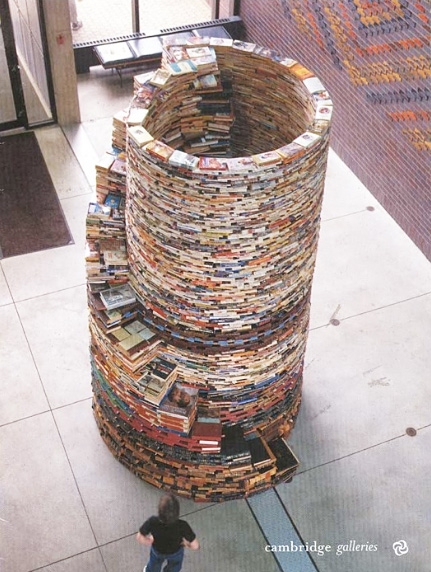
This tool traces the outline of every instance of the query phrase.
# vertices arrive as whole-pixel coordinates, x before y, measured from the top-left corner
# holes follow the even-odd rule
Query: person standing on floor
[[[187,522],[179,518],[180,510],[178,499],[172,493],[166,493],[160,499],[158,507],[158,516],[152,516],[146,520],[140,528],[136,538],[138,542],[151,547],[150,556],[149,560],[143,572],[161,572],[162,565],[166,561],[163,572],[178,572],[181,570],[184,554],[184,547],[194,550],[198,550],[200,546],[195,534]]]
[[[77,8],[76,4],[76,0],[68,0],[69,4],[69,9],[71,26],[73,31],[75,31],[81,28],[83,24],[82,25],[82,21],[78,20]]]

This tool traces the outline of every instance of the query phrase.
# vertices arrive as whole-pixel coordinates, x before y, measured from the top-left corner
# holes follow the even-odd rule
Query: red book
[[[211,422],[207,422],[195,421],[192,427],[192,437],[198,440],[199,443],[203,445],[217,445],[221,443],[222,433],[222,425],[220,421]]]

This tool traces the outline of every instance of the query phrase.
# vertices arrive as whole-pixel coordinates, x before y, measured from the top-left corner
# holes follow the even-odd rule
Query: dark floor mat
[[[71,244],[73,240],[69,230],[57,195],[36,138],[33,132],[26,132],[20,134],[0,137],[0,258],[4,258]]]

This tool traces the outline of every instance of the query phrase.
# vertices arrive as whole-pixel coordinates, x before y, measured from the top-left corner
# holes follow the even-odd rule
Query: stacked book
[[[100,204],[107,204],[114,207],[119,205],[121,198],[125,196],[126,190],[126,157],[124,153],[117,154],[113,151],[112,153],[107,152],[101,157],[96,165],[96,190],[97,202]]]
[[[94,203],[89,204],[86,222],[86,238],[90,241],[105,238],[125,238],[125,205],[124,198],[120,196],[115,196],[116,202],[114,207],[109,204],[113,202],[113,197],[111,196],[106,204]]]
[[[102,284],[112,285],[121,284],[127,282],[129,268],[125,238],[104,237],[97,239],[88,239],[86,253],[86,264],[87,280],[89,285]]]
[[[107,310],[111,310],[126,306],[132,304],[136,301],[136,297],[135,293],[128,283],[123,285],[115,286],[107,289],[100,292],[100,298],[104,305]]]
[[[161,69],[134,78],[134,98],[129,111],[143,109],[142,122],[124,112],[115,119],[113,141],[118,149],[126,148],[127,162],[113,169],[114,161],[123,160],[121,153],[99,166],[98,203],[87,218],[90,318],[94,412],[103,438],[119,460],[148,482],[198,500],[222,500],[247,496],[291,477],[299,464],[283,438],[292,430],[300,407],[305,349],[332,109],[331,99],[321,82],[299,63],[254,44],[221,38],[193,40],[189,37],[165,42]],[[103,236],[104,226],[113,216],[107,208],[123,210],[123,236]],[[129,295],[121,302],[115,283],[102,281],[106,269],[125,273]],[[122,187],[114,175],[124,175]]]
[[[277,437],[269,441],[263,437],[245,434],[239,426],[224,427],[220,452],[202,452],[194,451],[189,447],[175,445],[161,442],[142,432],[142,426],[129,407],[111,395],[103,380],[93,379],[94,398],[94,411],[102,436],[111,450],[120,461],[148,482],[158,487],[167,487],[179,495],[192,497],[195,501],[210,501],[214,502],[246,496],[280,482],[280,478],[289,479],[298,467],[298,461],[284,439]],[[186,438],[177,435],[177,442],[186,442]],[[255,441],[261,444],[256,446]]]
[[[107,335],[121,328],[126,324],[135,319],[138,315],[138,306],[135,302],[115,309],[107,310],[100,297],[100,290],[89,290],[89,308],[92,314],[92,317],[98,328],[103,334]]]
[[[203,414],[197,416],[192,428],[191,437],[196,443],[191,445],[190,450],[197,451],[204,453],[221,453],[222,429],[222,423],[219,417],[216,417],[212,415],[201,415]]]
[[[188,435],[195,419],[197,410],[198,392],[196,388],[189,387],[179,382],[175,383],[166,397],[161,403],[157,413],[158,425],[172,431],[178,432],[184,435]]]
[[[134,94],[134,100],[138,106],[144,109],[148,109],[152,102],[156,86],[149,82],[154,77],[154,72],[150,71],[145,73],[134,76],[133,86]]]
[[[162,61],[163,70],[171,76],[176,76],[173,66],[186,65],[190,73],[185,74],[183,80],[187,87],[187,91],[181,96],[170,98],[171,104],[176,106],[176,112],[180,121],[169,128],[165,142],[180,148],[184,151],[196,155],[219,155],[228,154],[230,150],[229,141],[229,133],[233,123],[234,116],[230,98],[232,94],[232,85],[229,74],[222,74],[218,67],[216,50],[209,44],[210,38],[193,38],[193,45],[190,39],[179,40],[173,46],[167,40],[164,45]]]
[[[88,285],[107,284],[118,284],[126,282],[129,267],[128,262],[125,228],[125,195],[108,191],[105,195],[105,189],[98,195],[102,197],[102,202],[91,202],[88,208],[86,220],[86,235],[87,241],[85,257]],[[106,164],[112,163],[106,172],[116,164],[122,164],[125,174],[125,159],[116,159],[112,154],[106,154]]]
[[[155,357],[146,365],[138,382],[142,390],[143,399],[154,405],[159,406],[164,398],[170,390],[177,376],[177,364],[159,355]]]
[[[112,143],[113,148],[119,151],[126,151],[126,140],[127,128],[133,126],[142,126],[148,113],[148,109],[141,107],[142,103],[136,98],[127,109],[124,109],[116,113],[113,118]]]
[[[90,330],[92,337],[91,341],[95,366],[106,372],[107,381],[117,388],[121,388],[120,379],[124,373],[130,377],[127,384],[135,385],[135,389],[139,390],[142,385],[138,382],[142,375],[143,369],[148,363],[160,353],[161,338],[146,327],[142,319],[139,304],[124,306],[124,316],[116,328],[102,329],[96,317],[92,313],[90,317]],[[137,332],[137,320],[142,328]]]

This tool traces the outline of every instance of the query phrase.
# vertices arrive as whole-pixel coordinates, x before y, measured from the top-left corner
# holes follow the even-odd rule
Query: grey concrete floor
[[[318,255],[313,288],[311,324],[306,359],[302,409],[290,442],[302,464],[293,482],[248,500],[212,505],[181,501],[182,513],[199,535],[203,549],[186,555],[184,572],[274,572],[278,571],[301,572],[314,568],[322,572],[429,572],[431,568],[431,408],[431,265],[332,150],[329,158]],[[114,459],[100,438],[92,416],[85,286],[84,251],[85,213],[95,191],[94,163],[100,154],[109,148],[113,114],[131,100],[131,76],[121,87],[115,74],[96,68],[78,80],[83,124],[63,130],[54,125],[36,132],[74,238],[73,245],[0,261],[0,399],[0,571],[5,572],[140,572],[148,552],[136,544],[134,536],[143,519],[155,510],[160,492],[135,477]],[[330,546],[322,555],[311,551],[312,560],[299,560],[296,553],[268,553],[267,544],[286,545]],[[399,556],[392,545],[404,540]],[[413,438],[405,433],[409,426],[418,432]]]

